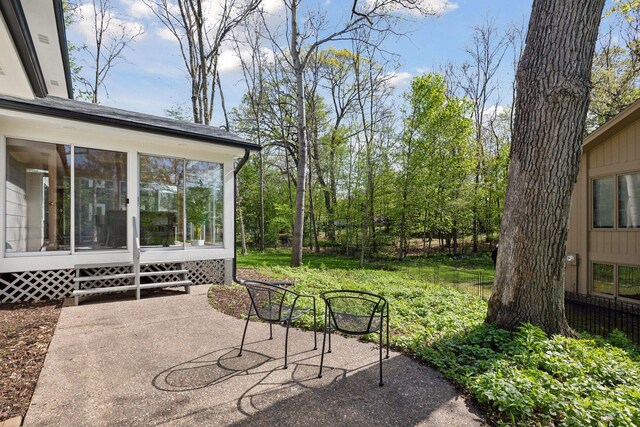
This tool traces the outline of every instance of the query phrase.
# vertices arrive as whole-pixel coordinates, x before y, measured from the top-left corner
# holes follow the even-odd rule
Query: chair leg
[[[243,346],[247,330],[252,309],[251,304],[247,315],[247,319],[245,325],[241,343],[240,351],[239,352],[238,357],[242,356],[242,354]]]
[[[325,320],[323,338],[322,350],[321,355],[320,368],[318,378],[322,378],[323,360],[324,359],[325,347],[327,332],[326,314],[325,316]]]
[[[287,369],[288,367],[288,337],[290,325],[290,320],[286,322],[287,324],[285,338],[285,350],[284,365],[283,369]]]
[[[389,337],[389,311],[387,306],[386,326],[386,359],[390,358],[389,357],[389,348],[390,344]]]
[[[273,324],[271,323],[269,323],[270,332],[270,336],[269,339],[272,340],[273,338]]]
[[[313,300],[313,311],[314,331],[314,345],[313,350],[316,350],[317,348],[317,327],[316,308],[316,302],[314,297]]]
[[[329,335],[328,344],[328,349],[327,353],[331,353],[332,352],[331,345],[331,340],[332,342],[331,335],[332,335],[331,331],[331,327],[329,325],[328,332],[328,337]]]
[[[379,353],[379,369],[380,377],[379,386],[383,386],[384,385],[383,380],[382,365],[383,345],[383,332],[381,327],[380,332]]]

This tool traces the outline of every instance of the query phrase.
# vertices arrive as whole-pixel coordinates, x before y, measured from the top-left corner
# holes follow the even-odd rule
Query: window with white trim
[[[635,172],[624,174],[595,178],[592,181],[592,189],[591,193],[592,207],[592,229],[621,229],[640,228],[640,173]]]
[[[127,153],[68,145],[7,138],[6,149],[5,253],[72,251],[127,249]]]

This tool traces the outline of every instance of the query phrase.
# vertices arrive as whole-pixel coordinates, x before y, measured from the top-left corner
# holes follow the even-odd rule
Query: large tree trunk
[[[515,122],[509,179],[504,213],[501,225],[501,235],[493,294],[489,302],[487,321],[501,327],[512,329],[526,322],[539,326],[549,334],[572,334],[566,321],[564,309],[564,260],[568,217],[572,190],[577,177],[590,88],[590,69],[601,15],[605,0],[536,0],[533,6],[524,53],[518,68]]]

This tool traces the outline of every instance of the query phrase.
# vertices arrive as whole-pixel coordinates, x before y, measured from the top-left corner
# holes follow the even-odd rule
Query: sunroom
[[[0,298],[1,302],[68,296],[76,290],[89,289],[87,279],[79,289],[76,277],[83,274],[82,270],[105,279],[99,287],[133,286],[133,267],[137,256],[141,265],[142,287],[151,287],[163,269],[174,274],[166,282],[175,284],[224,282],[234,255],[234,161],[259,147],[221,129],[168,119],[60,98],[48,97],[29,100],[0,95],[0,176],[2,180],[0,205],[4,207],[0,235],[4,243],[0,260]]]

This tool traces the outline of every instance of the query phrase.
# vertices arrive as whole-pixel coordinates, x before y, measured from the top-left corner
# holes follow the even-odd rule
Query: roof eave
[[[99,125],[109,126],[124,129],[155,134],[165,136],[215,144],[254,151],[260,151],[262,147],[256,144],[245,141],[208,136],[193,132],[150,125],[151,124],[141,123],[77,111],[56,108],[45,105],[41,105],[13,100],[0,98],[0,108],[4,108],[9,110],[44,115],[64,119]]]
[[[585,137],[583,144],[583,150],[590,149],[606,139],[621,131],[624,127],[636,120],[640,119],[640,98],[622,111]]]
[[[45,81],[28,25],[22,6],[19,0],[0,0],[0,8],[23,66],[35,96],[44,98],[48,93]]]
[[[67,93],[70,100],[74,98],[69,55],[65,28],[63,4],[62,0],[53,0],[58,37],[64,70]]]

